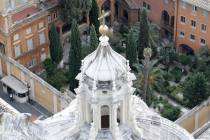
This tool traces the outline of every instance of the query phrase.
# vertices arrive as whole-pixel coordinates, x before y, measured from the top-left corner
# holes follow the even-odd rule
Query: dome
[[[126,74],[130,69],[130,68],[127,63],[127,60],[123,57],[117,53],[113,50],[108,42],[108,40],[109,40],[107,36],[104,36],[100,37],[100,42],[98,48],[92,53],[86,57],[83,61],[82,72],[90,78],[96,81],[114,81],[126,75]]]

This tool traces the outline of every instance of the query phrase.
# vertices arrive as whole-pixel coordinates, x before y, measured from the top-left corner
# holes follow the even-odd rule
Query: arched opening
[[[101,107],[101,126],[102,130],[104,128],[110,128],[110,117],[109,113],[110,109],[109,111],[109,106],[105,105]]]
[[[179,44],[179,48],[181,52],[186,54],[189,55],[194,55],[194,50],[189,46],[185,44],[181,44],[180,46]]]
[[[121,112],[119,107],[117,110],[117,121],[119,125],[121,121]]]
[[[163,10],[165,11],[162,11],[161,19],[163,23],[163,24],[168,25],[169,25],[170,21],[170,17],[167,11]]]
[[[171,18],[171,26],[173,29],[174,25],[174,21],[175,17],[173,15]]]
[[[0,42],[0,53],[5,54],[5,45],[4,44]]]
[[[124,9],[123,11],[122,22],[127,25],[128,23],[128,15],[129,17],[127,10]]]

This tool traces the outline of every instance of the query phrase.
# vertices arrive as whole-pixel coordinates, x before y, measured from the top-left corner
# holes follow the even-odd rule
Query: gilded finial
[[[105,23],[105,19],[108,15],[109,16],[110,13],[108,12],[104,12],[106,11],[102,10],[102,14],[101,15],[98,19],[98,20],[102,20],[102,23],[99,28],[99,32],[103,35],[101,36],[105,36],[109,31],[109,28],[108,27]]]

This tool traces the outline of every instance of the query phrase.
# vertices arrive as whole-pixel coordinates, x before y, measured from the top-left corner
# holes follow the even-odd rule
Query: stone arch
[[[167,11],[165,10],[164,9],[161,13],[161,19],[164,24],[169,25],[170,23],[170,17]]]
[[[103,105],[101,108],[101,128],[109,128],[110,126],[110,109],[108,105]]]
[[[193,47],[192,49],[189,45],[185,44],[180,44],[178,49],[181,50],[179,51],[188,55],[194,55],[194,52]]]

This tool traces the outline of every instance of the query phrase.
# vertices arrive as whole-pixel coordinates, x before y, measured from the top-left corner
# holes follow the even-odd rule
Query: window
[[[21,50],[20,45],[16,45],[15,48],[15,57],[17,57],[21,55]]]
[[[27,63],[27,67],[31,68],[32,67],[35,65],[37,64],[35,63],[37,63],[35,58],[34,58]]]
[[[51,23],[52,19],[51,15],[48,15],[48,23]]]
[[[31,34],[32,33],[32,29],[31,28],[27,28],[29,29],[26,29],[26,34]]]
[[[194,29],[196,26],[196,21],[192,20],[191,21],[191,25]]]
[[[182,23],[185,23],[185,18],[186,17],[182,16],[181,15],[180,20]]]
[[[197,6],[193,5],[192,8],[192,12],[196,12],[197,10]]]
[[[182,1],[181,2],[181,6],[184,10],[186,7],[186,3]]]
[[[200,43],[202,44],[200,45],[205,45],[206,43],[205,39],[201,38]]]
[[[40,45],[44,44],[46,40],[45,37],[45,33],[43,32],[42,31],[39,35],[39,37]]]
[[[19,34],[15,34],[13,37],[13,41],[15,41],[19,40]]]
[[[182,31],[180,31],[179,35],[182,39],[185,35],[186,34]]]
[[[57,17],[57,11],[53,14],[53,18],[56,19]]]
[[[203,10],[202,13],[203,16],[208,17],[208,11],[207,10]]]
[[[148,10],[151,10],[151,6],[145,2],[143,2],[143,7]]]
[[[40,29],[44,27],[44,23],[42,22],[40,22],[38,26],[39,28]]]
[[[204,24],[201,25],[201,30],[202,32],[206,32],[207,30],[207,26]]]
[[[41,56],[41,61],[43,62],[46,58],[46,53],[42,53]]]
[[[28,51],[32,50],[33,48],[33,40],[32,39],[28,39],[27,41],[27,45]]]
[[[195,35],[192,35],[191,33],[190,38],[193,42],[195,39]]]

